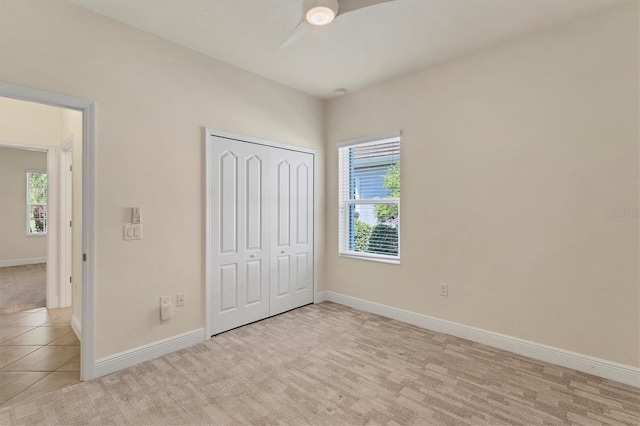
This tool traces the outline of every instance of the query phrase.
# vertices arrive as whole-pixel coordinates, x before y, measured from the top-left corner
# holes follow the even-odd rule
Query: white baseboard
[[[82,339],[81,328],[81,323],[75,315],[76,314],[72,314],[71,323],[71,327],[74,332],[81,343]]]
[[[326,292],[322,291],[315,293],[314,298],[314,304],[317,304],[325,301],[326,300],[325,298]]]
[[[38,258],[16,259],[4,260],[0,260],[0,267],[18,266],[25,265],[34,264],[47,263],[47,257],[40,257]]]
[[[164,355],[205,341],[205,331],[203,327],[189,332],[184,333],[165,339],[141,346],[96,360],[94,370],[94,378],[100,377],[143,362],[160,357]]]
[[[640,368],[622,364],[518,338],[425,315],[333,292],[325,291],[318,294],[315,300],[324,300],[337,303],[357,309],[404,322],[423,328],[455,336],[501,349],[542,361],[634,386],[640,387]]]

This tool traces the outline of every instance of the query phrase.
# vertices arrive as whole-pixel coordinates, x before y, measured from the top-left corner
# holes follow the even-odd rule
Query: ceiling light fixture
[[[343,88],[337,88],[336,90],[335,88],[334,94],[339,97],[342,96],[346,95],[347,91],[347,89]]]
[[[317,26],[327,25],[333,21],[338,11],[338,0],[315,0],[311,1],[307,0],[305,3],[305,11],[306,9],[305,17],[308,23]]]
[[[326,25],[332,22],[335,17],[335,13],[328,7],[319,6],[313,8],[308,11],[306,15],[306,19],[310,24],[318,26]]]

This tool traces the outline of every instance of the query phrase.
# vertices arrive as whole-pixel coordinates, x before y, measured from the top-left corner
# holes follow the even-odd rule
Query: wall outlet
[[[183,307],[185,303],[185,294],[183,293],[177,295],[177,299],[176,306],[179,307]]]
[[[444,283],[441,283],[440,286],[440,295],[446,297],[448,297],[448,284]]]
[[[162,321],[169,320],[172,316],[172,307],[171,300],[170,296],[165,296],[160,298],[160,317]]]

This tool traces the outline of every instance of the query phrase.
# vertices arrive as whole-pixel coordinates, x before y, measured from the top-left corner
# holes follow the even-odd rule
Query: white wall
[[[203,130],[205,126],[322,150],[324,142],[324,102],[92,13],[60,0],[4,0],[0,17],[0,80],[93,100],[97,106],[97,189],[96,310],[97,356],[102,357],[204,326],[204,147]],[[142,210],[143,240],[126,242],[122,239],[122,225],[130,219],[128,207],[139,206]],[[159,297],[186,292],[186,307],[174,310],[174,319],[161,323],[159,319]],[[320,237],[323,236],[324,186],[319,184]],[[322,184],[324,164],[321,156],[318,176]]]
[[[639,208],[638,150],[638,3],[634,3],[440,66],[329,102],[327,116],[327,228],[325,289],[633,366],[640,366],[639,222],[637,217],[607,217],[604,210],[635,210]],[[401,265],[389,265],[337,257],[337,141],[396,129],[403,130],[401,162],[402,196]],[[439,296],[439,283],[449,283],[449,298]]]
[[[26,181],[26,170],[47,170],[47,152],[42,152],[0,147],[0,261],[46,258],[47,254],[47,236],[27,236]]]

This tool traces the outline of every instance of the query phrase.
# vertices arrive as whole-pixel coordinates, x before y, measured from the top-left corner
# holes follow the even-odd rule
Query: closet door
[[[210,316],[209,321],[213,335],[269,316],[269,222],[268,213],[269,186],[265,180],[268,176],[266,172],[269,162],[269,149],[263,146],[214,136],[209,142],[210,192],[211,206],[208,213],[212,235],[210,246]]]
[[[313,155],[284,149],[272,149],[271,154],[270,179],[274,193],[270,205],[270,292],[271,296],[270,315],[275,315],[313,302],[313,273],[314,269],[313,236],[313,175]]]

